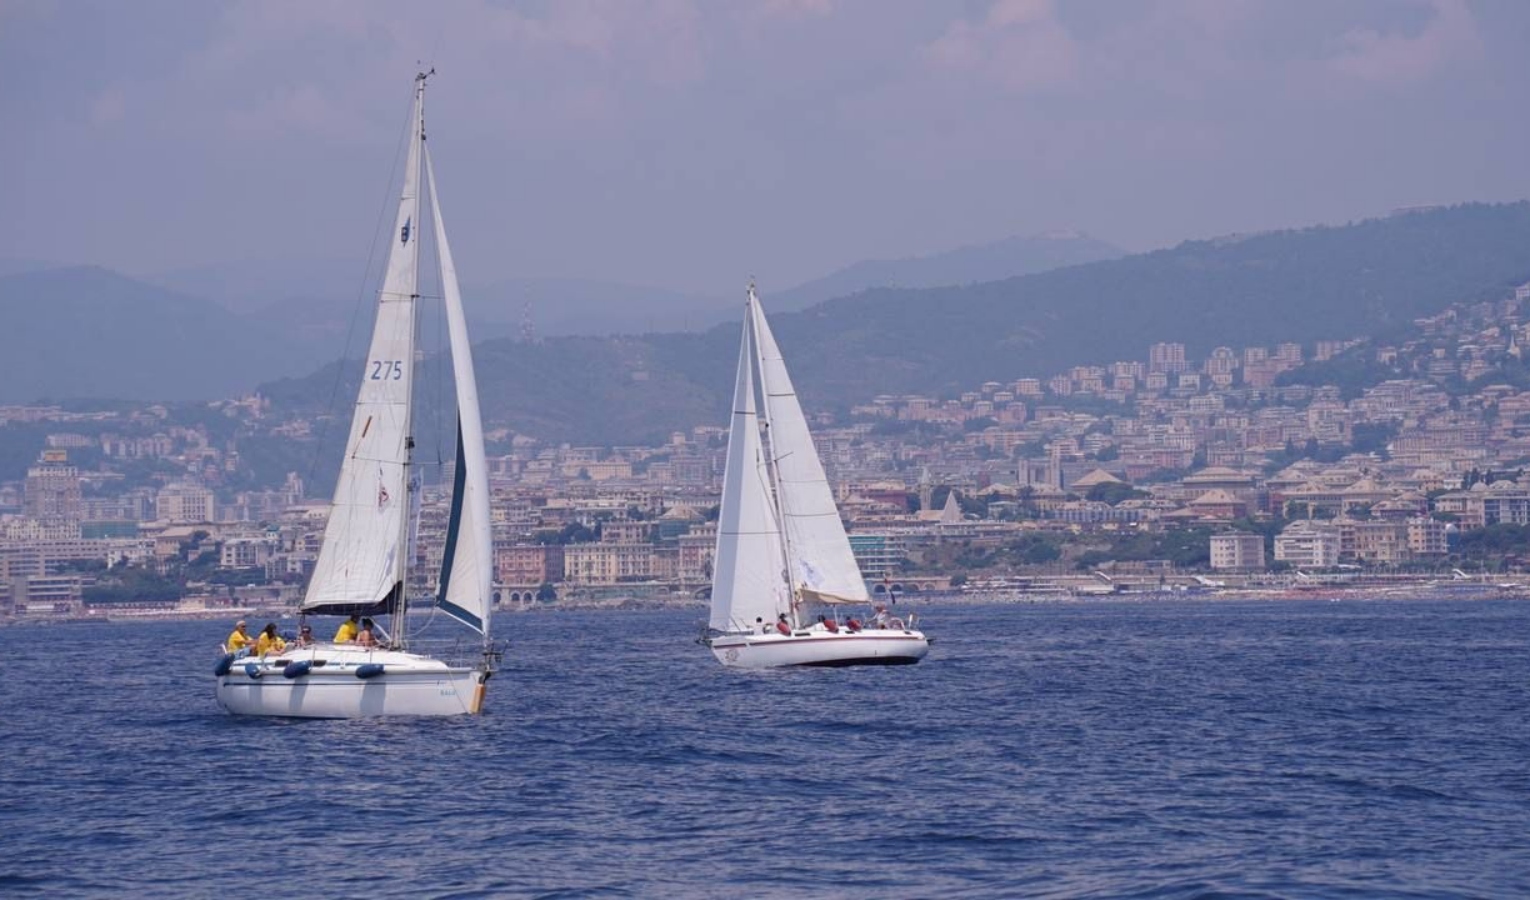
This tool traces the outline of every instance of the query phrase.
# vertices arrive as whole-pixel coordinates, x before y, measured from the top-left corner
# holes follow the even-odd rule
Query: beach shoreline
[[[1002,590],[935,592],[900,596],[889,603],[896,608],[939,609],[941,605],[966,606],[1037,604],[1072,604],[1190,602],[1226,603],[1301,602],[1361,602],[1395,600],[1458,600],[1465,601],[1530,599],[1530,591],[1513,585],[1408,582],[1360,586],[1321,586],[1299,589],[1222,588],[1184,590],[1079,592]],[[301,617],[298,608],[222,607],[214,609],[122,609],[71,614],[0,616],[0,628],[107,622],[113,624],[178,621],[208,621],[258,619],[280,622]],[[617,612],[670,609],[692,609],[704,615],[708,601],[694,597],[655,596],[636,593],[622,596],[569,597],[550,602],[498,606],[493,612],[502,615],[538,614],[591,611]],[[428,607],[412,607],[411,615],[429,615]],[[876,597],[871,603],[888,602]]]

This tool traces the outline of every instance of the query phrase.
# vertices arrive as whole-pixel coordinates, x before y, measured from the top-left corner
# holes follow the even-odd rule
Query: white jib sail
[[[869,597],[786,366],[758,300],[751,289],[749,307],[758,346],[771,450],[775,457],[779,503],[792,564],[792,587],[803,590],[805,599],[864,603]]]
[[[413,386],[418,254],[418,197],[424,87],[418,83],[404,183],[369,351],[364,363],[361,385],[320,553],[301,608],[337,612],[380,604],[403,582],[407,561],[406,546],[409,501],[406,481],[409,455],[410,406]]]
[[[710,627],[720,631],[750,630],[758,621],[774,624],[779,614],[789,610],[789,594],[783,579],[784,560],[779,525],[772,507],[766,461],[762,452],[754,383],[755,351],[751,337],[752,321],[746,309],[729,435],[724,484],[713,564]]]
[[[428,147],[425,160],[454,375],[458,417],[457,450],[451,512],[437,604],[448,614],[487,636],[492,598],[493,559],[489,489],[479,402],[469,339],[454,263],[446,236]]]

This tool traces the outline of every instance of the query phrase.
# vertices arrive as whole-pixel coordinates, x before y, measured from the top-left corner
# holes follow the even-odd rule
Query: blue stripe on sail
[[[464,507],[466,472],[465,450],[459,416],[457,431],[457,449],[452,500],[436,605],[458,620],[482,633],[483,629],[482,619],[446,599],[459,536]]]
[[[471,613],[456,604],[452,603],[442,598],[437,600],[437,606],[449,615],[467,625],[480,633],[484,631],[482,618]]]
[[[365,616],[376,616],[395,613],[399,602],[402,597],[403,582],[396,582],[391,590],[380,599],[369,603],[343,602],[324,603],[304,608],[301,612],[306,615]]]

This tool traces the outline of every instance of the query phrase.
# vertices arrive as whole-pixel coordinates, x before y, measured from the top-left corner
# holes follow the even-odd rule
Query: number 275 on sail
[[[370,360],[371,367],[369,380],[400,380],[403,374],[402,361],[398,360]]]

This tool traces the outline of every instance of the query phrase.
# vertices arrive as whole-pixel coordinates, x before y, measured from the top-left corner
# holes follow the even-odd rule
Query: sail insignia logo
[[[406,218],[406,221],[401,229],[401,244],[407,244],[410,236],[412,218]]]

